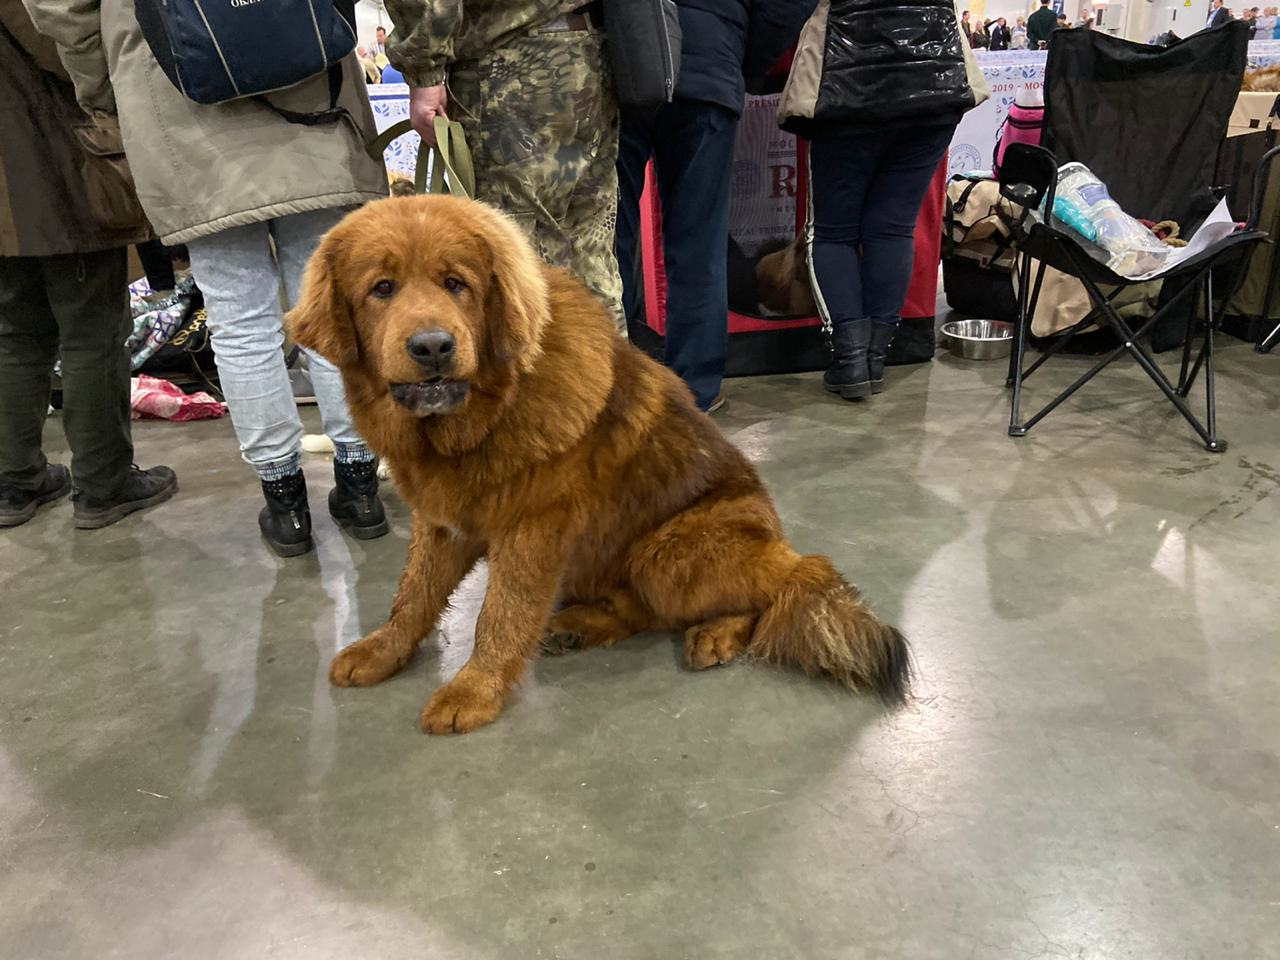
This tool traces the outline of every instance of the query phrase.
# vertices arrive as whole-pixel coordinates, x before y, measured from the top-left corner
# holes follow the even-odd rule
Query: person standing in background
[[[1224,26],[1231,21],[1231,17],[1230,12],[1224,8],[1223,0],[1212,0],[1209,16],[1206,22],[1205,29],[1212,29]]]
[[[1006,19],[1002,17],[998,19],[992,28],[990,42],[990,50],[995,51],[1001,51],[1009,49],[1011,36]]]
[[[689,386],[700,409],[711,412],[724,403],[720,389],[725,367],[728,334],[727,247],[732,162],[738,122],[745,101],[745,76],[762,76],[795,41],[801,26],[813,9],[815,0],[780,0],[767,4],[742,0],[677,0],[683,37],[679,78],[672,102],[652,111],[623,109],[618,166],[619,195],[616,257],[622,272],[625,312],[631,316],[641,287],[634,268],[639,234],[639,206],[647,163],[653,157],[662,207],[667,287],[665,361]]]
[[[67,496],[74,484],[73,523],[77,528],[100,528],[170,498],[178,488],[174,471],[161,465],[144,471],[134,467],[130,415],[130,363],[125,341],[131,329],[128,301],[127,247],[152,236],[121,155],[87,154],[75,130],[80,128],[99,149],[119,135],[110,120],[82,115],[53,43],[38,34],[20,0],[0,0],[0,213],[0,528],[17,526],[31,520],[41,506]],[[71,469],[47,461],[41,446],[55,364],[61,355],[64,428],[72,456]]]
[[[779,110],[782,128],[810,140],[807,241],[812,288],[834,357],[822,380],[826,389],[848,400],[860,400],[882,391],[887,350],[898,325],[913,266],[913,233],[921,202],[963,113],[987,99],[988,89],[971,50],[964,42],[956,13],[943,17],[933,0],[823,0],[803,29]]]
[[[378,26],[375,31],[375,41],[370,52],[371,57],[380,70],[385,68],[389,62],[387,55],[387,32],[384,27]]]
[[[961,27],[966,41],[972,44],[972,26],[970,20],[970,12],[966,10],[962,12]]]
[[[1015,27],[1011,30],[1010,48],[1017,50],[1027,49],[1029,45],[1027,34],[1026,19],[1020,16],[1016,20]]]
[[[429,147],[435,144],[434,117],[447,116],[462,122],[475,167],[477,197],[515,218],[546,263],[568,268],[604,301],[620,330],[626,328],[621,299],[622,287],[614,250],[617,204],[618,113],[598,4],[568,0],[386,0],[396,29],[388,57],[410,85],[410,122]]]
[[[1050,0],[1041,0],[1041,7],[1031,15],[1027,22],[1027,35],[1029,48],[1033,50],[1046,48],[1052,32],[1059,27],[1060,22],[1065,22],[1065,18],[1061,21],[1050,5]]]
[[[209,105],[191,102],[167,79],[142,35],[131,0],[25,0],[40,30],[54,39],[84,109],[111,115],[117,114],[142,205],[166,244],[187,243],[193,275],[203,292],[221,384],[244,459],[259,477],[265,502],[257,521],[266,544],[279,556],[298,556],[313,549],[311,516],[301,461],[303,429],[285,364],[281,287],[291,305],[300,295],[304,267],[322,236],[355,206],[387,195],[384,165],[364,149],[375,128],[362,70],[353,50],[343,63],[343,82],[338,104],[346,113],[340,122],[310,126],[290,123],[254,98]],[[352,424],[340,371],[318,355],[308,352],[309,372],[324,426],[335,447],[334,484],[328,503],[330,515],[362,540],[388,533],[373,455]],[[271,95],[272,104],[302,113],[329,107],[329,78],[323,74]]]

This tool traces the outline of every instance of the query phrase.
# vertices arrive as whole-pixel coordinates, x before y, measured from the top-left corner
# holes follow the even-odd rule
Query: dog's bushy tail
[[[757,623],[747,652],[753,657],[777,664],[797,667],[810,676],[823,675],[856,692],[872,692],[888,705],[904,703],[912,671],[910,652],[905,638],[897,629],[879,620],[862,600],[858,591],[841,577],[827,557],[816,555],[801,557]]]

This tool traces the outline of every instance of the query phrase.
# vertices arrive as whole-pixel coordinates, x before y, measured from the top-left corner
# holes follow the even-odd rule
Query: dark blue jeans
[[[719,393],[724,370],[728,333],[727,255],[730,178],[738,117],[725,108],[705,102],[676,100],[652,114],[623,113],[618,164],[619,198],[616,249],[623,280],[623,300],[628,318],[633,316],[642,285],[633,268],[639,236],[639,203],[647,161],[654,156],[662,212],[667,288],[665,361],[689,386],[700,408],[705,410]]]
[[[811,264],[816,284],[816,299],[825,320],[834,325],[862,318],[896,326],[910,281],[913,263],[913,233],[924,194],[954,132],[954,124],[941,126],[864,131],[851,135],[810,141],[812,228]]]

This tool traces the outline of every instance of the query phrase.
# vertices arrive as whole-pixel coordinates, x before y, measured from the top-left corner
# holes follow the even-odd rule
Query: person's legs
[[[640,199],[643,192],[646,167],[653,150],[651,137],[652,129],[652,118],[624,111],[621,123],[617,166],[618,192],[617,224],[615,250],[622,281],[622,299],[625,315],[628,320],[635,314],[643,282],[642,274],[637,268],[637,251],[640,235]]]
[[[913,264],[913,235],[924,194],[950,141],[954,126],[897,130],[892,136],[890,148],[884,151],[868,186],[862,220],[862,286],[865,313],[876,323],[896,326],[910,281]]]
[[[560,94],[576,104],[581,117],[574,139],[561,145],[559,155],[563,159],[568,152],[576,155],[572,163],[578,167],[562,226],[565,234],[571,239],[569,268],[603,299],[621,334],[626,335],[626,317],[622,300],[623,286],[615,251],[618,201],[619,111],[610,79],[612,74],[602,33],[577,34],[576,49],[567,53],[575,73],[565,76]]]
[[[451,89],[473,153],[477,198],[497,207],[519,222],[544,262],[570,269],[601,298],[622,327],[621,285],[614,249],[617,195],[616,170],[618,124],[611,86],[601,79],[608,76],[601,35],[583,30],[518,36],[479,61],[462,63],[451,72]]]
[[[58,349],[58,327],[47,298],[39,259],[32,257],[0,257],[0,484],[31,491],[39,487],[45,478],[47,461],[42,451],[41,440],[52,387],[52,373]]]
[[[815,297],[826,328],[864,318],[860,246],[862,242],[863,209],[870,182],[881,153],[881,141],[873,131],[864,135],[813,139],[809,145],[809,258]]]
[[[272,221],[271,228],[288,304],[292,308],[300,299],[305,268],[321,238],[349,212],[349,208],[338,208],[293,215]],[[308,350],[308,368],[326,433],[335,444],[335,459],[341,462],[373,460],[373,455],[353,425],[346,401],[344,382],[338,369],[324,358]]]
[[[284,340],[279,271],[270,246],[270,224],[260,223],[225,230],[189,243],[193,273],[204,294],[209,327],[223,391],[244,458],[265,481],[295,474],[300,469],[302,428],[287,374],[282,349]]]
[[[130,357],[125,341],[132,327],[128,303],[126,249],[118,249],[40,259],[49,306],[58,324],[62,367],[64,429],[72,452],[72,470],[75,486],[73,518],[76,528],[95,529],[108,526],[133,513],[168,500],[177,490],[177,478],[170,468],[161,465],[143,471],[134,466],[130,416]]]
[[[136,251],[143,267],[150,287],[153,294],[173,291],[176,286],[176,277],[170,250],[156,238],[136,245]]]
[[[896,131],[892,148],[886,151],[869,187],[863,217],[862,274],[864,308],[872,323],[869,342],[868,370],[873,393],[880,393],[883,383],[886,352],[900,321],[901,308],[910,285],[914,258],[914,231],[924,195],[949,144],[954,130],[953,125]]]
[[[346,524],[357,539],[371,539],[385,535],[389,530],[383,505],[378,496],[378,481],[374,455],[356,430],[346,401],[344,381],[339,370],[327,360],[307,350],[311,380],[326,432],[335,445],[334,473],[335,485],[328,498],[330,514],[341,523]],[[273,221],[271,227],[288,303],[292,308],[301,297],[305,267],[323,235],[346,215],[348,209],[336,208],[289,216]]]
[[[110,500],[118,495],[128,476],[133,457],[130,416],[130,357],[125,342],[132,328],[128,302],[126,250],[121,248],[92,253],[42,258],[45,286],[59,328],[62,369],[64,427],[72,455],[72,473],[77,489],[94,500]]]
[[[811,140],[809,154],[809,182],[808,249],[811,283],[825,330],[829,334],[833,355],[832,364],[824,375],[824,388],[846,399],[855,400],[871,395],[866,355],[872,327],[865,311],[861,253],[864,213],[871,179],[885,147],[884,135],[871,130],[855,135]]]
[[[188,243],[193,274],[205,297],[206,310],[222,388],[245,461],[252,466],[261,480],[266,503],[258,518],[260,530],[272,550],[281,556],[298,556],[313,549],[310,513],[301,465],[302,424],[295,403],[282,349],[284,339],[279,270],[270,246],[270,224],[265,222],[226,230]]]
[[[664,109],[655,145],[655,163],[662,203],[664,248],[668,290],[665,347],[665,362],[687,382],[700,409],[707,410],[720,392],[728,341],[727,243],[732,160],[738,120],[730,111],[714,104],[679,100]]]

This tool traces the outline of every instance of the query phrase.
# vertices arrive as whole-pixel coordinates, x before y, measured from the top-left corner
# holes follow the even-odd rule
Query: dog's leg
[[[424,637],[437,623],[451,594],[481,555],[483,549],[477,544],[460,540],[450,531],[414,521],[409,554],[389,619],[382,627],[339,652],[331,663],[330,680],[336,686],[371,686],[395,674],[408,662]]]
[[[490,546],[488,587],[476,629],[473,655],[454,678],[434,693],[421,714],[422,730],[434,734],[463,733],[492,722],[500,712],[506,693],[523,675],[530,657],[536,652],[543,626],[549,618],[573,537],[560,517],[542,517],[537,528],[527,529]]]
[[[698,670],[730,662],[747,648],[758,617],[754,615],[736,615],[717,618],[689,628],[685,634],[685,649],[686,661],[691,669]]]
[[[637,598],[627,590],[617,590],[595,603],[573,604],[557,612],[551,619],[542,637],[542,651],[549,655],[558,655],[571,650],[610,646],[645,629],[649,624],[649,617]]]

